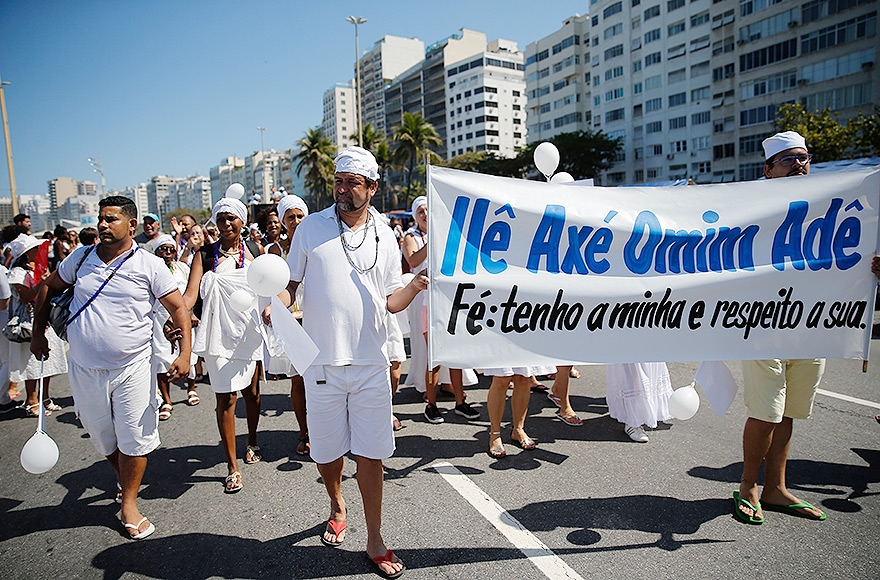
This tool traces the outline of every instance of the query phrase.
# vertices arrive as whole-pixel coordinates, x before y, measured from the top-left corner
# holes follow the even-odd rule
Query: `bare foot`
[[[336,505],[331,501],[331,511],[329,519],[332,520],[338,524],[337,529],[346,523],[346,509],[344,504]],[[328,525],[323,533],[323,537],[326,542],[332,544],[336,544],[341,543],[344,539],[346,531],[345,527],[335,534],[329,525]]]
[[[785,506],[806,503],[793,495],[786,489],[771,489],[765,487],[761,495],[760,502],[780,506]],[[820,518],[825,514],[822,511],[816,508],[803,507],[794,509],[807,517]]]

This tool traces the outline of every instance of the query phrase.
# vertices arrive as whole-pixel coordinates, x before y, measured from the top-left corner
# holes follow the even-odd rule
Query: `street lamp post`
[[[13,216],[19,215],[19,206],[16,188],[11,147],[10,134],[9,135],[7,112],[4,92],[2,87],[5,85],[11,85],[11,83],[0,80],[0,111],[2,111],[2,121],[4,133],[9,177],[11,194],[11,204]]]
[[[366,18],[350,16],[345,20],[355,26],[356,54],[356,77],[355,81],[356,97],[357,120],[358,132],[358,145],[363,147],[362,134],[361,101],[361,95],[360,68],[359,63],[360,57],[359,48],[358,25],[368,22]]]
[[[264,203],[269,203],[270,200],[267,199],[266,184],[266,167],[265,163],[264,142],[264,132],[267,128],[259,126],[258,125],[257,130],[260,131],[261,141],[261,149],[262,181],[262,195]]]
[[[106,198],[106,189],[105,178],[101,158],[100,154],[97,159],[89,157],[88,161],[93,168],[94,172],[99,173],[101,177],[102,199]]]

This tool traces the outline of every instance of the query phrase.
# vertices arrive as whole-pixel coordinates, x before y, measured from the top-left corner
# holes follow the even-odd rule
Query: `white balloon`
[[[290,271],[286,261],[276,254],[267,253],[259,256],[249,265],[247,273],[247,282],[253,292],[260,296],[269,297],[277,295],[286,288],[290,280]]]
[[[688,385],[674,391],[668,402],[669,411],[676,419],[685,420],[692,418],[698,410],[700,405],[699,396],[693,385]]]
[[[549,142],[543,142],[536,147],[534,154],[534,162],[539,171],[544,175],[548,177],[552,175],[558,166],[560,158],[559,152],[555,145]]]
[[[251,307],[254,301],[254,295],[243,289],[239,289],[231,294],[229,298],[229,306],[234,310],[240,312],[245,312]]]
[[[42,431],[37,431],[26,443],[22,449],[20,456],[20,461],[23,468],[27,471],[34,474],[40,474],[49,471],[56,463],[59,457],[59,450],[57,445],[49,435]]]
[[[226,190],[225,197],[230,198],[241,199],[241,197],[245,195],[245,189],[243,185],[239,183],[232,183]]]
[[[574,180],[573,176],[566,172],[560,172],[553,175],[550,179],[550,183],[566,183],[573,182]]]

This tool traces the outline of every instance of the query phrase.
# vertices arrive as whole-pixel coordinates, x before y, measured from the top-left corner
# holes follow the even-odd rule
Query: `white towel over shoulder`
[[[221,357],[227,359],[262,360],[262,335],[256,324],[256,303],[244,312],[239,312],[230,307],[229,297],[236,291],[242,289],[248,289],[246,275],[248,263],[241,269],[223,269],[231,260],[227,260],[220,264],[220,272],[204,272],[200,287],[200,294],[203,301],[202,318],[197,329],[193,352],[202,356]]]

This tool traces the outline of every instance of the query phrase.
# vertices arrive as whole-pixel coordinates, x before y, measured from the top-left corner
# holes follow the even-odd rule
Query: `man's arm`
[[[387,296],[387,309],[392,313],[396,313],[406,309],[419,292],[427,288],[429,281],[424,270],[416,275],[410,283],[405,286],[394,291],[391,295]]]
[[[293,303],[296,291],[300,283],[295,281],[291,280],[288,285],[278,296],[282,303],[288,308]],[[271,304],[265,308],[262,313],[262,319],[265,325],[271,325]]]
[[[59,274],[58,270],[55,270],[38,286],[34,310],[33,333],[30,345],[31,352],[40,360],[47,358],[50,350],[45,335],[49,312],[51,307],[50,298],[62,293],[70,285],[63,280]]]
[[[169,381],[176,381],[184,378],[189,374],[191,351],[191,324],[189,312],[179,291],[175,290],[158,299],[170,314],[175,328],[180,331],[179,340],[179,354],[170,367],[168,373]]]

